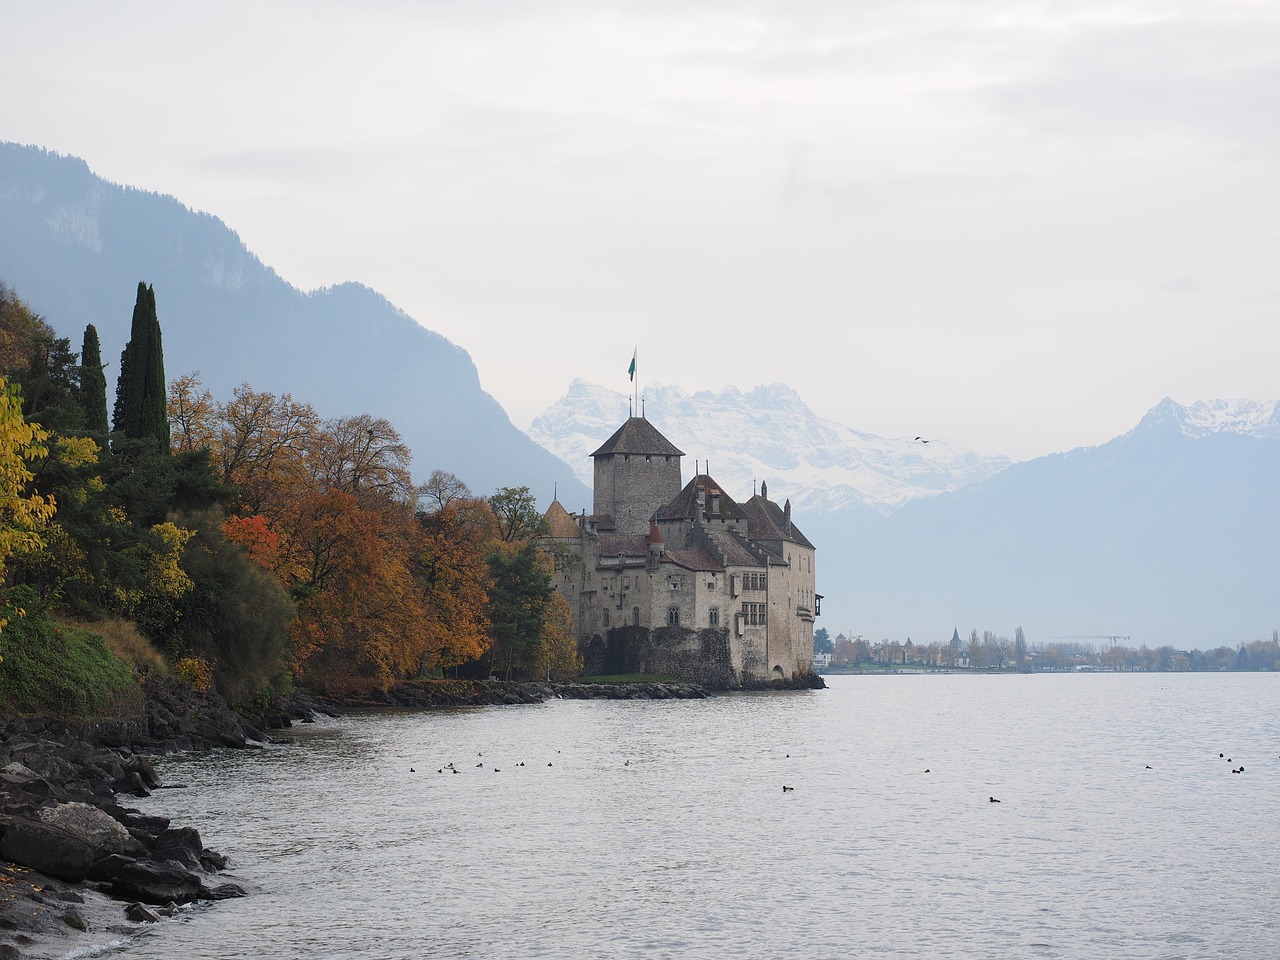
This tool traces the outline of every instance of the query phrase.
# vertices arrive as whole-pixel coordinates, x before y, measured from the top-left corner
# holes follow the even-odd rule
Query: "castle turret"
[[[658,508],[670,501],[681,490],[681,458],[683,454],[643,417],[630,417],[607,442],[592,454],[594,462],[594,514],[612,517],[614,530],[621,534],[648,534],[650,519]]]

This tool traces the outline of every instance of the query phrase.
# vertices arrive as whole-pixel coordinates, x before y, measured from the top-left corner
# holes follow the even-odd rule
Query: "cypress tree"
[[[121,356],[121,369],[118,381],[114,415],[114,429],[128,438],[153,440],[161,453],[170,452],[170,429],[167,414],[167,385],[165,381],[161,333],[158,321],[153,288],[140,281],[132,321],[130,338]]]
[[[92,434],[106,435],[109,429],[106,399],[106,381],[101,360],[101,350],[99,336],[93,324],[88,324],[85,330],[82,344],[79,398],[85,417],[85,429]]]

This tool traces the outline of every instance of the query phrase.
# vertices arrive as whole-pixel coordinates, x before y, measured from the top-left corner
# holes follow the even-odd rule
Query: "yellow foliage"
[[[182,528],[169,521],[151,526],[151,531],[162,541],[163,549],[151,554],[150,587],[155,592],[177,600],[195,585],[192,579],[180,566],[181,554],[188,541],[194,536],[196,531]]]
[[[100,447],[95,441],[87,437],[67,437],[59,436],[54,443],[54,453],[57,460],[70,467],[77,467],[96,462],[100,453]]]
[[[0,377],[0,584],[4,581],[6,562],[10,557],[27,553],[43,546],[40,529],[55,512],[54,498],[27,492],[33,475],[28,463],[48,455],[48,449],[44,444],[49,435],[37,425],[26,423],[21,411],[21,397],[18,388]],[[0,630],[6,621],[0,616]]]
[[[212,689],[213,684],[214,664],[202,657],[183,657],[174,666],[173,675],[178,679],[189,684],[197,691],[206,692]]]

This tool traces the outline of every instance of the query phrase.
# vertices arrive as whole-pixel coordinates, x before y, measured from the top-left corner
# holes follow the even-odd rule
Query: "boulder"
[[[93,851],[93,861],[114,854],[132,857],[145,856],[147,849],[137,840],[116,820],[98,808],[79,802],[70,802],[42,808],[36,814],[42,822],[66,831],[90,845]]]
[[[120,899],[134,899],[148,904],[161,905],[171,902],[182,904],[192,902],[200,896],[202,885],[199,877],[181,865],[172,861],[139,860],[123,864],[111,879],[111,892]]]
[[[0,857],[56,878],[76,882],[84,880],[95,858],[94,847],[82,838],[62,828],[35,819],[0,817]]]

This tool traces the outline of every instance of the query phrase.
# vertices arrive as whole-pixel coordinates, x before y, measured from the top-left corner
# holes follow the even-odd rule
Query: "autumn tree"
[[[536,665],[536,674],[551,681],[564,682],[580,676],[583,669],[583,662],[574,633],[572,611],[567,600],[559,592],[553,592],[546,611]]]
[[[39,549],[43,544],[41,529],[54,513],[55,504],[52,498],[33,493],[28,489],[33,477],[31,462],[48,454],[45,444],[49,434],[37,425],[26,422],[22,415],[22,398],[19,390],[0,376],[0,586],[7,580],[6,565],[11,558]],[[0,629],[5,618],[0,617]]]
[[[410,452],[398,433],[387,420],[362,414],[357,416],[333,419],[325,422],[313,454],[313,468],[317,484],[328,489],[342,490],[353,494],[374,493],[398,503],[412,503],[414,490],[409,470]]]
[[[213,450],[218,437],[218,409],[211,392],[202,386],[199,370],[178,377],[169,383],[167,398],[167,412],[170,423],[170,439],[172,451],[176,453],[205,448]]]
[[[491,645],[487,607],[491,582],[486,558],[492,521],[484,501],[452,499],[445,506],[431,512],[417,514],[419,530],[414,557],[414,575],[423,594],[423,603],[433,635],[432,646],[436,663],[445,670],[484,658]]]
[[[418,500],[424,510],[433,513],[448,507],[456,501],[472,499],[472,495],[466,484],[452,473],[436,468],[431,474],[426,482],[417,489]]]

